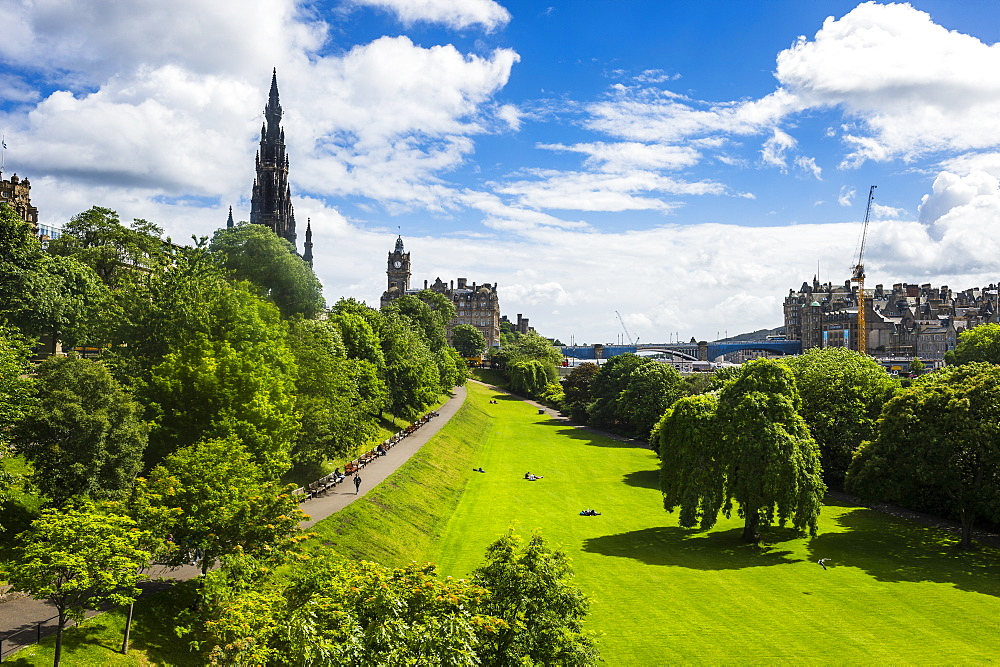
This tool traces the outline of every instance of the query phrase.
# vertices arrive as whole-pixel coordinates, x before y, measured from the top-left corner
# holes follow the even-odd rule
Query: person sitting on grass
[[[535,481],[544,477],[542,476],[537,476],[533,474],[529,472],[525,474],[525,479],[529,481]]]
[[[578,513],[582,516],[597,516],[601,515],[601,514],[592,509],[586,509]]]
[[[475,468],[472,470],[478,472],[482,473],[485,473],[485,470],[480,467],[479,468]]]

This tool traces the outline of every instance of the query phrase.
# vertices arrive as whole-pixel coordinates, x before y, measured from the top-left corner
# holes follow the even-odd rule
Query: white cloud
[[[855,197],[857,193],[856,189],[852,186],[842,186],[838,196],[838,203],[840,206],[847,207],[852,206]]]
[[[521,206],[539,209],[551,209],[595,211],[657,210],[667,212],[678,205],[653,197],[636,196],[639,193],[652,193],[698,195],[723,193],[726,189],[721,184],[706,181],[696,182],[685,182],[646,171],[636,171],[608,174],[604,173],[564,172],[536,170],[527,172],[539,178],[508,183],[494,187],[497,192],[515,196]]]
[[[636,169],[676,169],[693,166],[700,159],[700,153],[693,146],[680,146],[665,144],[650,144],[635,142],[617,142],[611,143],[598,142],[569,145],[557,144],[538,144],[538,148],[551,150],[581,153],[587,155],[584,165],[608,172],[618,172]]]
[[[822,180],[822,168],[817,165],[815,158],[798,155],[794,160],[794,163],[800,168],[810,174],[818,180]]]
[[[507,24],[511,18],[510,13],[503,7],[492,0],[351,0],[353,4],[377,7],[396,14],[403,23],[410,24],[421,21],[440,23],[454,29],[462,29],[480,24],[486,31],[492,31]]]
[[[798,99],[801,107],[822,108],[839,107],[859,122],[841,135],[851,151],[844,158],[844,166],[856,166],[867,160],[910,159],[936,150],[966,150],[1000,145],[1000,80],[989,74],[1000,70],[1000,47],[935,24],[929,15],[906,4],[879,4],[866,1],[840,19],[828,18],[812,40],[802,39],[778,55],[776,76],[783,88]]]
[[[764,142],[761,152],[761,157],[763,162],[768,165],[780,167],[783,171],[787,165],[785,157],[785,153],[789,150],[795,148],[797,143],[794,138],[778,128],[774,128],[772,136]]]

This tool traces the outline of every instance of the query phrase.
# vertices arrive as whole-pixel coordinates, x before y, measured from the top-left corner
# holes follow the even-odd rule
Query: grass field
[[[578,584],[594,599],[588,626],[601,632],[602,657],[608,664],[639,665],[688,663],[945,664],[992,662],[1000,655],[1000,556],[994,549],[962,554],[943,533],[855,506],[830,505],[824,509],[818,538],[805,538],[781,529],[766,534],[764,548],[740,544],[741,525],[734,517],[706,534],[682,529],[663,511],[658,490],[658,461],[652,452],[590,434],[543,415],[527,404],[470,384],[468,401],[483,407],[487,416],[474,465],[481,465],[488,473],[472,475],[436,546],[420,556],[437,562],[443,574],[465,576],[480,562],[485,546],[514,523],[523,535],[537,529],[572,556]],[[580,517],[579,510],[594,507],[603,516]],[[827,572],[815,563],[820,557],[833,559]],[[535,483],[522,479],[528,471],[545,477]]]

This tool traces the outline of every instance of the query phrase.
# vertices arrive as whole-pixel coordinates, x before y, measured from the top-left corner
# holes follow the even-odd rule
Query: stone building
[[[37,208],[31,205],[30,198],[30,181],[26,178],[21,180],[15,172],[9,180],[0,180],[0,201],[9,204],[21,219],[31,224],[33,230],[38,231],[38,215]]]
[[[428,289],[446,296],[456,307],[456,316],[446,324],[446,332],[450,344],[452,328],[460,324],[469,324],[482,331],[488,348],[498,345],[500,340],[500,309],[496,285],[489,283],[478,284],[474,282],[470,285],[465,277],[446,283],[438,277],[432,285],[425,280],[422,289]],[[384,307],[396,299],[406,294],[416,294],[422,290],[410,287],[411,272],[410,253],[405,251],[401,235],[396,241],[394,250],[388,253],[387,264],[387,288],[380,300],[380,306]]]
[[[998,286],[992,284],[984,288],[974,288],[955,293],[946,286],[934,287],[929,284],[896,283],[888,290],[881,283],[866,293],[864,308],[867,332],[867,353],[871,355],[936,360],[943,359],[945,352],[954,348],[959,332],[978,325],[998,321]],[[789,339],[802,341],[803,348],[841,346],[857,349],[858,290],[847,281],[843,286],[820,282],[815,277],[812,284],[804,283],[798,291],[790,290],[784,301],[784,317],[786,333]]]

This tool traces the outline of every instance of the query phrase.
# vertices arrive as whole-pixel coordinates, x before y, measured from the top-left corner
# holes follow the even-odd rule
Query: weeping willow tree
[[[789,522],[797,529],[815,534],[825,488],[821,475],[819,450],[799,412],[801,402],[791,372],[782,365],[766,360],[757,360],[747,364],[715,394],[683,398],[666,413],[656,429],[660,439],[661,487],[667,512],[679,508],[681,526],[709,528],[715,524],[720,513],[729,517],[735,505],[739,516],[744,519],[743,540],[756,541],[760,527]]]

